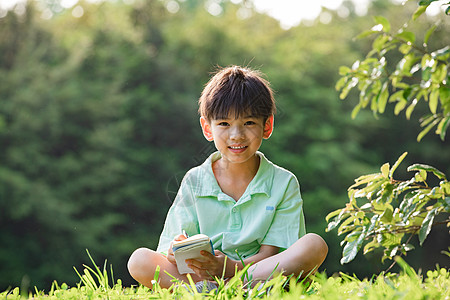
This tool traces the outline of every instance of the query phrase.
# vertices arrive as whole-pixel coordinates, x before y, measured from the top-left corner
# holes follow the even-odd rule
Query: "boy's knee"
[[[140,248],[136,250],[135,250],[130,257],[127,264],[128,270],[131,276],[136,279],[140,276],[142,272],[145,268],[145,266],[149,264],[151,255],[150,252],[152,251],[146,248]]]
[[[314,250],[317,254],[317,255],[321,260],[321,261],[325,260],[326,257],[328,253],[328,247],[324,239],[320,236],[314,233],[309,233],[305,235],[309,240],[310,244],[314,249]]]

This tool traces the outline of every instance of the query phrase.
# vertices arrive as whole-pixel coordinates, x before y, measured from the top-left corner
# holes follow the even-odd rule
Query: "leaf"
[[[415,174],[415,178],[416,182],[425,182],[427,177],[427,172],[423,170],[421,170]]]
[[[427,8],[427,6],[419,6],[415,12],[414,13],[412,17],[413,20],[415,20],[425,12]]]
[[[389,99],[390,104],[391,102],[395,102],[399,101],[404,100],[403,93],[404,93],[403,90],[400,90],[392,94],[389,98]]]
[[[450,46],[446,46],[446,47],[439,49],[431,53],[431,57],[434,58],[435,58],[446,55],[446,54],[450,53]]]
[[[382,165],[381,170],[383,177],[388,178],[389,174],[389,163],[386,163]]]
[[[361,108],[361,103],[358,103],[353,109],[351,114],[351,118],[354,119],[355,119]]]
[[[416,171],[423,170],[428,172],[432,172],[434,175],[440,179],[444,179],[445,181],[446,177],[445,174],[437,169],[431,166],[423,164],[413,164],[407,168],[407,171]]]
[[[381,216],[380,221],[384,223],[391,223],[393,219],[393,210],[389,207],[385,209],[385,210]]]
[[[408,52],[412,49],[412,45],[408,44],[403,44],[398,48],[401,53],[405,55],[405,54],[410,53]]]
[[[363,250],[363,254],[365,255],[370,252],[373,251],[374,248],[379,247],[379,244],[375,238],[372,241],[366,244]]]
[[[326,232],[328,232],[334,229],[338,226],[340,222],[340,219],[337,215],[333,220],[328,223],[326,230]]]
[[[409,152],[404,152],[397,160],[392,167],[389,174],[389,178],[391,178],[392,180],[393,174],[397,168],[404,159],[408,153]]]
[[[413,111],[414,110],[416,105],[417,105],[418,101],[417,99],[414,99],[407,109],[406,108],[406,112],[405,114],[407,119],[409,120]]]
[[[388,86],[388,82],[385,82],[382,87],[380,93],[378,94],[377,101],[378,110],[380,113],[384,113],[387,102],[389,95]]]
[[[353,232],[349,234],[346,238],[346,239],[352,237],[357,236],[357,238],[351,242],[347,242],[343,250],[342,257],[340,261],[341,265],[349,262],[353,260],[356,256],[361,247],[363,241],[366,235],[363,230],[362,232]]]
[[[405,41],[412,44],[414,43],[416,38],[414,34],[414,33],[408,31],[404,31],[396,35],[396,37]]]
[[[342,90],[340,95],[340,99],[342,99],[346,98],[351,89],[357,85],[359,80],[355,77],[354,76],[351,80],[347,81],[347,82],[344,86]]]
[[[408,103],[408,101],[406,100],[400,100],[395,106],[394,111],[395,115],[397,115],[405,108]]]
[[[445,199],[439,199],[439,202],[443,204],[442,205],[444,209],[445,212],[450,213],[450,197],[446,197]]]
[[[385,32],[389,32],[391,28],[391,26],[389,22],[385,17],[381,16],[375,16],[374,18],[377,23],[382,25],[383,26],[382,30]]]
[[[332,212],[330,212],[325,218],[328,223],[329,219],[339,214],[343,209],[340,209],[336,210]]]
[[[338,91],[342,89],[345,85],[347,83],[348,77],[341,77],[337,82],[335,86],[335,89]]]
[[[435,25],[433,26],[429,29],[427,31],[424,38],[424,44],[428,44],[428,41],[431,35],[435,30],[438,27]]]
[[[432,115],[428,115],[421,118],[420,121],[421,122],[420,125],[422,127],[424,127],[430,123],[434,120],[436,119],[436,115],[430,114]]]
[[[419,238],[420,244],[421,246],[431,230],[433,223],[433,221],[437,211],[437,207],[436,207],[429,211],[424,220],[421,228],[419,231]]]
[[[356,219],[355,218],[354,216],[349,216],[340,226],[338,230],[338,235],[342,234],[346,228],[345,227]]]
[[[417,274],[412,267],[407,264],[400,256],[396,256],[398,257],[395,257],[395,261],[400,265],[405,273],[418,284],[420,284],[419,281],[420,281],[418,276]]]
[[[345,66],[341,66],[339,69],[339,75],[344,76],[351,72],[351,69],[349,67]]]
[[[380,52],[388,41],[389,41],[390,37],[385,35],[379,35],[374,41],[372,46],[375,51]]]
[[[417,137],[417,141],[420,142],[421,140],[431,129],[432,128],[437,125],[437,124],[439,120],[440,119],[437,119],[435,120],[431,123],[424,129],[421,131]]]
[[[432,2],[439,1],[437,0],[420,0],[419,3],[420,6],[427,6],[431,4]]]
[[[442,141],[446,140],[445,139],[446,132],[450,124],[450,116],[447,117],[442,119],[438,125],[437,129],[436,130],[436,134],[439,134]]]
[[[435,89],[430,93],[429,106],[431,113],[435,114],[437,109],[439,96],[439,90],[437,89]]]
[[[372,30],[368,30],[364,31],[357,36],[356,37],[355,39],[361,39],[367,37],[371,35],[379,32],[380,31],[376,30],[370,29]]]

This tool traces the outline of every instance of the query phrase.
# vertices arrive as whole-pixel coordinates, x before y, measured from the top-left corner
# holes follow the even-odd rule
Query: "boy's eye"
[[[253,121],[249,121],[245,122],[245,125],[252,125],[257,124]]]
[[[225,122],[221,122],[217,124],[220,126],[229,126],[229,123]]]

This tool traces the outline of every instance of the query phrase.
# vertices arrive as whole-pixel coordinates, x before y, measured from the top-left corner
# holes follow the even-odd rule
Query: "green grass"
[[[400,274],[390,273],[382,273],[370,279],[361,280],[353,276],[342,274],[338,276],[328,277],[323,273],[316,274],[310,284],[298,283],[295,279],[280,275],[253,288],[243,285],[242,279],[245,274],[245,269],[226,283],[218,277],[216,280],[219,286],[218,290],[207,293],[198,293],[193,284],[182,286],[177,282],[169,289],[162,289],[156,284],[153,291],[142,286],[123,287],[120,279],[113,284],[113,273],[108,274],[105,263],[101,271],[92,259],[94,267],[84,266],[83,275],[76,270],[81,282],[75,287],[70,287],[65,284],[60,285],[55,281],[48,292],[36,290],[31,293],[16,288],[0,293],[0,299],[21,299],[25,298],[42,299],[268,299],[398,299],[450,299],[450,271],[443,268],[438,267],[433,271],[428,271],[425,275],[418,274],[400,258],[396,258],[403,270]]]

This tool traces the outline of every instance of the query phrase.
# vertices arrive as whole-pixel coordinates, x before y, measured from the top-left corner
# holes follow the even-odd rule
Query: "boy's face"
[[[264,122],[263,117],[243,116],[236,118],[231,114],[232,116],[225,119],[215,119],[210,121],[203,117],[200,120],[205,138],[210,141],[214,141],[216,147],[221,153],[223,158],[234,163],[242,163],[252,158],[261,145],[263,139],[269,138],[273,129],[273,116],[271,116]]]

